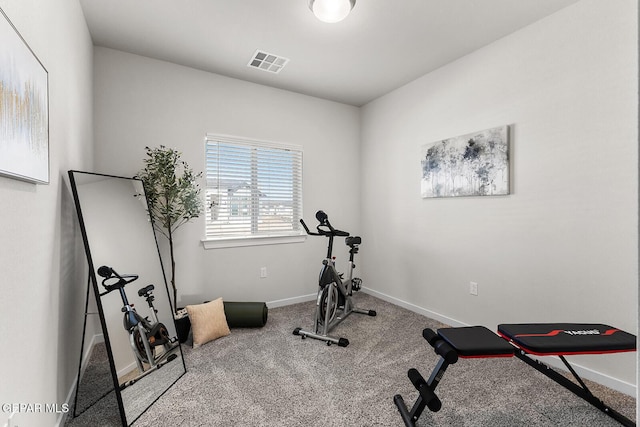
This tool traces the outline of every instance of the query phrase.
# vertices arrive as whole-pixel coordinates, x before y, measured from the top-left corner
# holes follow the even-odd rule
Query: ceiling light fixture
[[[356,0],[309,0],[309,7],[317,18],[323,22],[332,23],[338,22],[346,18],[355,5]]]

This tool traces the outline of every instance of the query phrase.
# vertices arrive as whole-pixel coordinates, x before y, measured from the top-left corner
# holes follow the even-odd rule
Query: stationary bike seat
[[[141,297],[151,291],[154,290],[154,286],[155,285],[151,284],[147,286],[138,290],[138,295]]]
[[[359,236],[347,236],[345,240],[346,245],[353,247],[354,245],[358,245],[361,244],[361,237]]]

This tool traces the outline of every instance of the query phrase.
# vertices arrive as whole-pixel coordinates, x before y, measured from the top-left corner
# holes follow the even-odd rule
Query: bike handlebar
[[[103,277],[102,284],[106,290],[105,294],[117,289],[121,288],[130,283],[138,279],[139,276],[134,274],[120,275],[112,268],[107,266],[102,266],[98,268],[98,274]],[[112,279],[119,279],[116,283],[110,285],[105,282]]]
[[[317,236],[323,236],[330,237],[334,236],[341,237],[349,237],[349,232],[344,231],[336,229],[331,225],[328,219],[328,215],[324,211],[320,210],[316,212],[316,218],[320,224],[316,228],[317,232],[311,232],[302,218],[300,222],[303,226],[307,234]],[[328,230],[323,229],[320,227],[326,227]]]
[[[300,222],[305,230],[307,234],[312,235],[320,235],[317,233],[312,233],[307,226],[303,219],[300,219]]]

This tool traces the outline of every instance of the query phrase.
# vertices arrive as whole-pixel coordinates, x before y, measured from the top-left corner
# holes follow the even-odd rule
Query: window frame
[[[207,234],[207,229],[209,225],[210,206],[205,206],[204,236],[206,236],[201,240],[205,249],[209,249],[252,246],[278,244],[297,243],[306,241],[306,234],[301,226],[294,226],[294,231],[287,233],[277,233],[265,235],[251,234],[230,236],[212,237]],[[299,214],[302,218],[303,208],[303,163],[304,155],[302,146],[298,145],[220,134],[207,133],[204,140],[205,172],[205,205],[208,192],[210,188],[207,178],[209,171],[209,166],[207,157],[208,151],[208,144],[212,142],[217,142],[257,148],[288,150],[299,153],[299,163],[300,167],[298,184],[300,196],[299,197]]]

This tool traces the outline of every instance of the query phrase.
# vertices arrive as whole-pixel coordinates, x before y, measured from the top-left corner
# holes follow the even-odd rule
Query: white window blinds
[[[207,240],[258,237],[269,237],[299,235],[301,232],[299,220],[302,212],[302,152],[299,147],[227,137],[208,135],[206,139],[206,236]]]

